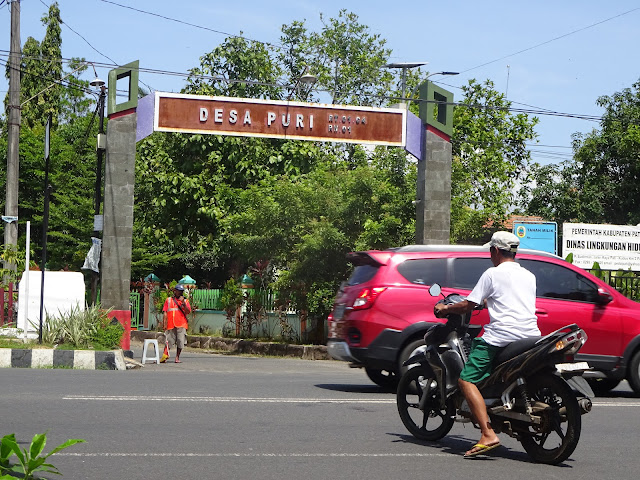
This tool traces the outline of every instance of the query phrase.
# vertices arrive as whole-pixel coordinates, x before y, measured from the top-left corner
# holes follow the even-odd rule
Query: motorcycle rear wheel
[[[439,386],[433,377],[425,377],[419,365],[408,370],[400,379],[397,392],[397,406],[400,417],[407,430],[415,437],[422,440],[434,441],[443,438],[451,429],[454,423],[455,409],[449,401],[443,410],[439,407]],[[419,403],[423,395],[428,395],[424,411],[420,410]]]
[[[525,434],[519,439],[526,452],[537,462],[556,465],[569,458],[577,446],[581,431],[581,416],[579,406],[574,393],[564,380],[554,375],[547,374],[533,377],[527,384],[527,391],[532,402],[542,402],[549,406],[541,413],[542,421],[539,426],[529,427],[529,434]]]

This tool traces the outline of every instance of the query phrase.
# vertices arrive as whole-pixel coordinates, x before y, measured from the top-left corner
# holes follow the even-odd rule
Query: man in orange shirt
[[[167,298],[163,307],[163,314],[167,347],[170,348],[176,344],[176,350],[175,363],[181,363],[179,358],[186,341],[186,333],[188,325],[187,314],[191,312],[191,308],[187,299],[183,297],[184,291],[184,287],[178,283],[174,288],[173,292],[174,296]],[[167,360],[163,358],[162,364]]]

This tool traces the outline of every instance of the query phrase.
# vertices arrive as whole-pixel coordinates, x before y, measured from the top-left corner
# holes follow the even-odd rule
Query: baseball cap
[[[174,288],[174,290],[184,291],[185,290],[183,285],[179,284],[177,284]]]
[[[491,240],[483,246],[486,248],[495,247],[501,250],[509,251],[514,253],[516,252],[520,242],[516,235],[510,232],[506,231],[498,231],[493,234]]]

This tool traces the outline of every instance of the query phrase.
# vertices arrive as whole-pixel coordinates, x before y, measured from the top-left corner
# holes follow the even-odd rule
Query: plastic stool
[[[159,348],[157,339],[145,339],[144,341],[142,357],[142,364],[146,364],[147,360],[151,361],[155,361],[156,365],[160,363],[160,359]],[[149,345],[153,345],[155,349],[155,355],[147,357],[147,353]]]

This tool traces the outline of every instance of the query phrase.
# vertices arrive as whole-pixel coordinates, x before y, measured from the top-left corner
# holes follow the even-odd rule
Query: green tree
[[[281,46],[277,51],[277,57],[278,61],[281,66],[282,83],[291,86],[286,98],[290,97],[293,99],[303,101],[318,101],[317,95],[313,95],[312,90],[314,86],[301,84],[299,81],[300,77],[308,71],[310,59],[309,53],[312,47],[308,32],[303,21],[295,21],[288,25],[282,25]]]
[[[284,294],[312,321],[322,321],[329,312],[336,287],[348,274],[347,252],[354,250],[380,248],[409,243],[414,234],[414,208],[410,201],[415,197],[415,165],[408,162],[405,154],[401,149],[380,147],[370,156],[370,163],[352,169],[348,164],[336,165],[334,161],[321,164],[312,172],[295,180],[287,177],[271,177],[236,193],[236,208],[221,223],[231,250],[248,264],[267,259],[279,270],[284,271],[275,285]]]
[[[50,213],[48,233],[48,268],[59,269],[67,265],[77,270],[81,267],[89,247],[92,228],[93,202],[93,184],[95,177],[95,152],[86,146],[87,138],[80,135],[81,125],[62,125],[56,130],[51,132],[50,150],[49,183],[52,187],[50,202]],[[34,260],[39,261],[42,244],[42,219],[44,204],[44,178],[45,162],[43,158],[45,130],[41,125],[33,128],[22,128],[20,138],[20,153],[21,173],[19,181],[20,201],[20,220],[31,220],[32,229],[31,237]],[[1,150],[0,155],[0,162],[6,162],[6,150]],[[20,229],[21,241],[24,242],[24,230]],[[85,128],[90,119],[84,119],[83,123]],[[4,188],[4,174],[0,181]]]
[[[312,143],[265,139],[201,135],[165,134],[148,137],[138,148],[136,195],[136,230],[140,232],[140,238],[149,245],[149,250],[139,249],[134,261],[141,261],[144,255],[161,252],[171,258],[181,257],[188,263],[187,256],[201,258],[200,264],[219,265],[214,259],[224,256],[225,246],[221,244],[219,220],[234,208],[233,192],[274,175],[298,176],[311,170],[319,148]],[[282,71],[271,53],[263,44],[254,44],[239,37],[231,37],[211,52],[201,57],[201,65],[191,70],[184,92],[191,93],[256,98],[280,98],[283,90],[276,84]]]
[[[482,238],[485,229],[494,223],[501,223],[506,217],[514,201],[518,181],[525,175],[531,157],[526,147],[526,142],[536,138],[534,128],[538,121],[536,117],[531,118],[525,114],[513,114],[509,112],[510,104],[503,95],[497,92],[490,80],[481,83],[471,80],[463,89],[462,105],[454,108],[454,130],[452,138],[453,157],[452,174],[452,200],[451,233],[452,241],[473,241]]]
[[[62,21],[58,5],[55,1],[49,8],[48,14],[42,17],[42,24],[46,26],[45,38],[40,42],[31,37],[27,39],[23,48],[23,58],[21,68],[21,95],[23,104],[21,112],[23,124],[29,127],[45,124],[49,115],[51,115],[53,124],[57,125],[61,104],[63,87],[60,83],[62,76],[61,47],[62,42],[60,25]]]
[[[239,36],[227,38],[224,43],[217,47],[211,52],[200,57],[200,66],[191,69],[184,92],[205,95],[221,95],[245,98],[279,98],[282,90],[276,85],[280,75],[280,69],[267,48],[266,44],[247,40]]]
[[[339,104],[371,105],[375,106],[386,103],[386,96],[389,92],[393,75],[384,67],[392,51],[385,47],[387,41],[378,34],[372,34],[369,28],[359,22],[359,16],[344,9],[339,11],[338,18],[330,18],[325,21],[325,17],[321,14],[322,28],[321,32],[313,32],[308,36],[311,50],[309,64],[313,66],[318,79],[318,86],[328,90],[332,103]]]
[[[596,103],[605,110],[599,129],[585,135],[576,133],[573,138],[574,159],[557,166],[543,166],[534,170],[535,187],[526,193],[530,199],[527,209],[528,213],[542,215],[557,222],[574,221],[591,223],[640,224],[640,208],[636,200],[640,194],[640,82],[636,82],[632,86],[610,96],[601,96]]]
[[[21,93],[23,105],[20,144],[19,212],[21,221],[31,220],[32,258],[39,263],[42,245],[42,218],[44,203],[44,127],[48,115],[52,116],[53,127],[51,132],[50,153],[50,173],[49,182],[52,187],[48,236],[48,267],[58,269],[68,265],[74,269],[79,269],[89,248],[92,225],[93,184],[95,177],[95,134],[97,126],[88,115],[93,101],[85,95],[87,84],[68,74],[62,84],[61,32],[60,25],[62,21],[58,5],[55,1],[41,20],[46,29],[42,42],[28,37],[23,49]],[[80,73],[87,68],[82,59],[75,59],[68,65],[72,72]],[[6,164],[6,138],[4,135],[0,141],[0,163]],[[0,173],[0,190],[5,190],[6,172],[2,169]],[[23,246],[25,239],[24,228],[20,228],[19,244]],[[3,196],[0,205],[4,203]]]

